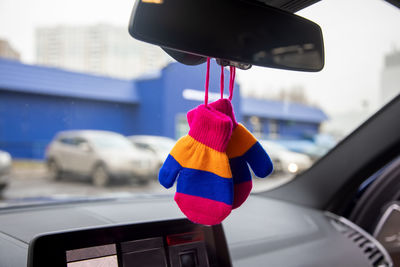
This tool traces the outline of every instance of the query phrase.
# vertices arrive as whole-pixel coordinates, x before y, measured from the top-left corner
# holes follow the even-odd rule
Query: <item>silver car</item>
[[[307,155],[291,151],[280,145],[274,142],[267,140],[260,140],[260,144],[262,145],[269,155],[274,165],[274,169],[276,172],[280,172],[288,174],[297,174],[311,167],[312,163],[311,159]]]
[[[153,153],[157,157],[158,161],[158,170],[162,166],[168,155],[174,146],[176,142],[176,140],[166,137],[162,136],[142,135],[134,135],[127,138],[136,146],[140,148],[145,149]]]
[[[0,150],[0,198],[2,194],[2,193],[7,186],[10,178],[10,173],[12,162],[12,160],[10,155],[8,152]]]
[[[59,179],[63,173],[67,172],[81,175],[87,177],[91,177],[93,184],[97,186],[105,186],[113,179],[132,178],[141,183],[147,183],[151,177],[156,175],[155,170],[157,164],[157,160],[154,155],[145,150],[136,147],[125,137],[117,133],[105,131],[91,130],[78,130],[74,131],[64,131],[59,133],[50,144],[47,149],[46,154],[47,164],[50,174],[53,179]]]

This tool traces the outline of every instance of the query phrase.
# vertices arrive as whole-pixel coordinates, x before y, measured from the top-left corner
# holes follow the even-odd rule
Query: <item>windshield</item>
[[[132,148],[132,144],[125,138],[123,136],[113,135],[93,135],[95,136],[91,136],[90,140],[94,147],[98,148],[99,149],[128,149]]]
[[[271,151],[286,151],[287,149],[283,146],[278,144],[278,143],[270,141],[262,140],[260,140],[261,145],[270,152]]]
[[[161,186],[157,179],[159,170],[176,140],[187,134],[189,129],[186,112],[204,102],[205,64],[197,66],[186,66],[176,62],[158,47],[134,40],[128,33],[127,27],[134,0],[115,1],[41,0],[1,0],[0,5],[0,193],[3,206],[21,201],[34,202],[40,199],[86,197],[101,197],[112,194],[172,193]],[[274,172],[266,179],[253,178],[253,192],[268,190],[291,180],[309,168],[362,123],[399,93],[400,73],[400,10],[382,0],[323,0],[297,13],[319,24],[322,29],[325,46],[325,67],[321,72],[311,73],[263,68],[254,66],[248,70],[237,70],[233,98],[236,119],[258,138],[274,163]],[[211,63],[209,102],[217,100],[220,95],[220,68],[213,59]],[[70,137],[53,141],[63,131],[107,131],[111,134]],[[225,98],[228,94],[229,68],[225,68]],[[134,142],[139,149],[131,153],[118,153],[133,147]],[[97,148],[114,151],[106,156],[102,153],[95,153]]]
[[[156,150],[164,151],[168,152],[172,149],[176,142],[175,140],[169,138],[153,137],[139,137],[137,138],[134,137],[130,138],[133,142],[141,146],[146,147],[150,147]]]

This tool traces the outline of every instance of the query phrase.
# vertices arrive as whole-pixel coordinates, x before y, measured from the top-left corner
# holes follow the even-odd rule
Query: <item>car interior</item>
[[[98,198],[80,198],[0,208],[0,266],[69,266],[108,266],[112,267],[145,266],[191,267],[224,266],[400,266],[400,95],[398,95],[346,137],[311,167],[300,173],[291,181],[271,190],[251,194],[243,208],[236,210],[220,224],[209,226],[190,222],[179,210],[170,194],[143,194],[127,197],[106,196]],[[168,0],[137,0],[134,4],[127,32],[134,38],[160,47],[178,62],[187,65],[197,65],[205,63],[208,57],[216,59],[220,66],[233,66],[244,71],[252,71],[252,66],[257,66],[295,71],[317,72],[323,69],[325,57],[323,30],[315,23],[295,13],[315,4],[319,0],[214,0],[192,1]],[[387,0],[387,4],[400,8],[400,0]]]

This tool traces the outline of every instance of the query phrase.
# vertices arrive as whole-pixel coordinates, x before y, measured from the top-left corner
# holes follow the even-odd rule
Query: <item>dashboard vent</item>
[[[366,256],[370,262],[372,267],[392,267],[393,263],[389,255],[383,246],[369,234],[355,224],[344,218],[328,212],[327,211],[326,215],[330,220],[331,224],[341,233],[346,237],[356,244]]]

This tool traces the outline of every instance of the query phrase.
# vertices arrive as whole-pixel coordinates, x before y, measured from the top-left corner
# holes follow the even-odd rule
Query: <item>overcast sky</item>
[[[340,113],[352,110],[360,110],[362,101],[368,101],[371,107],[378,105],[381,72],[383,68],[384,55],[395,49],[400,49],[400,10],[381,0],[324,0],[298,14],[318,23],[322,28],[325,42],[326,62],[324,70],[318,73],[306,73],[268,69],[255,67],[247,71],[238,71],[238,79],[244,91],[257,93],[261,95],[275,95],[280,89],[295,86],[303,86],[306,90],[308,97],[315,103],[322,107],[330,114]],[[99,23],[109,23],[115,25],[127,26],[134,0],[0,0],[0,38],[5,38],[22,54],[23,62],[34,63],[34,29],[39,26],[72,25],[87,25]]]

